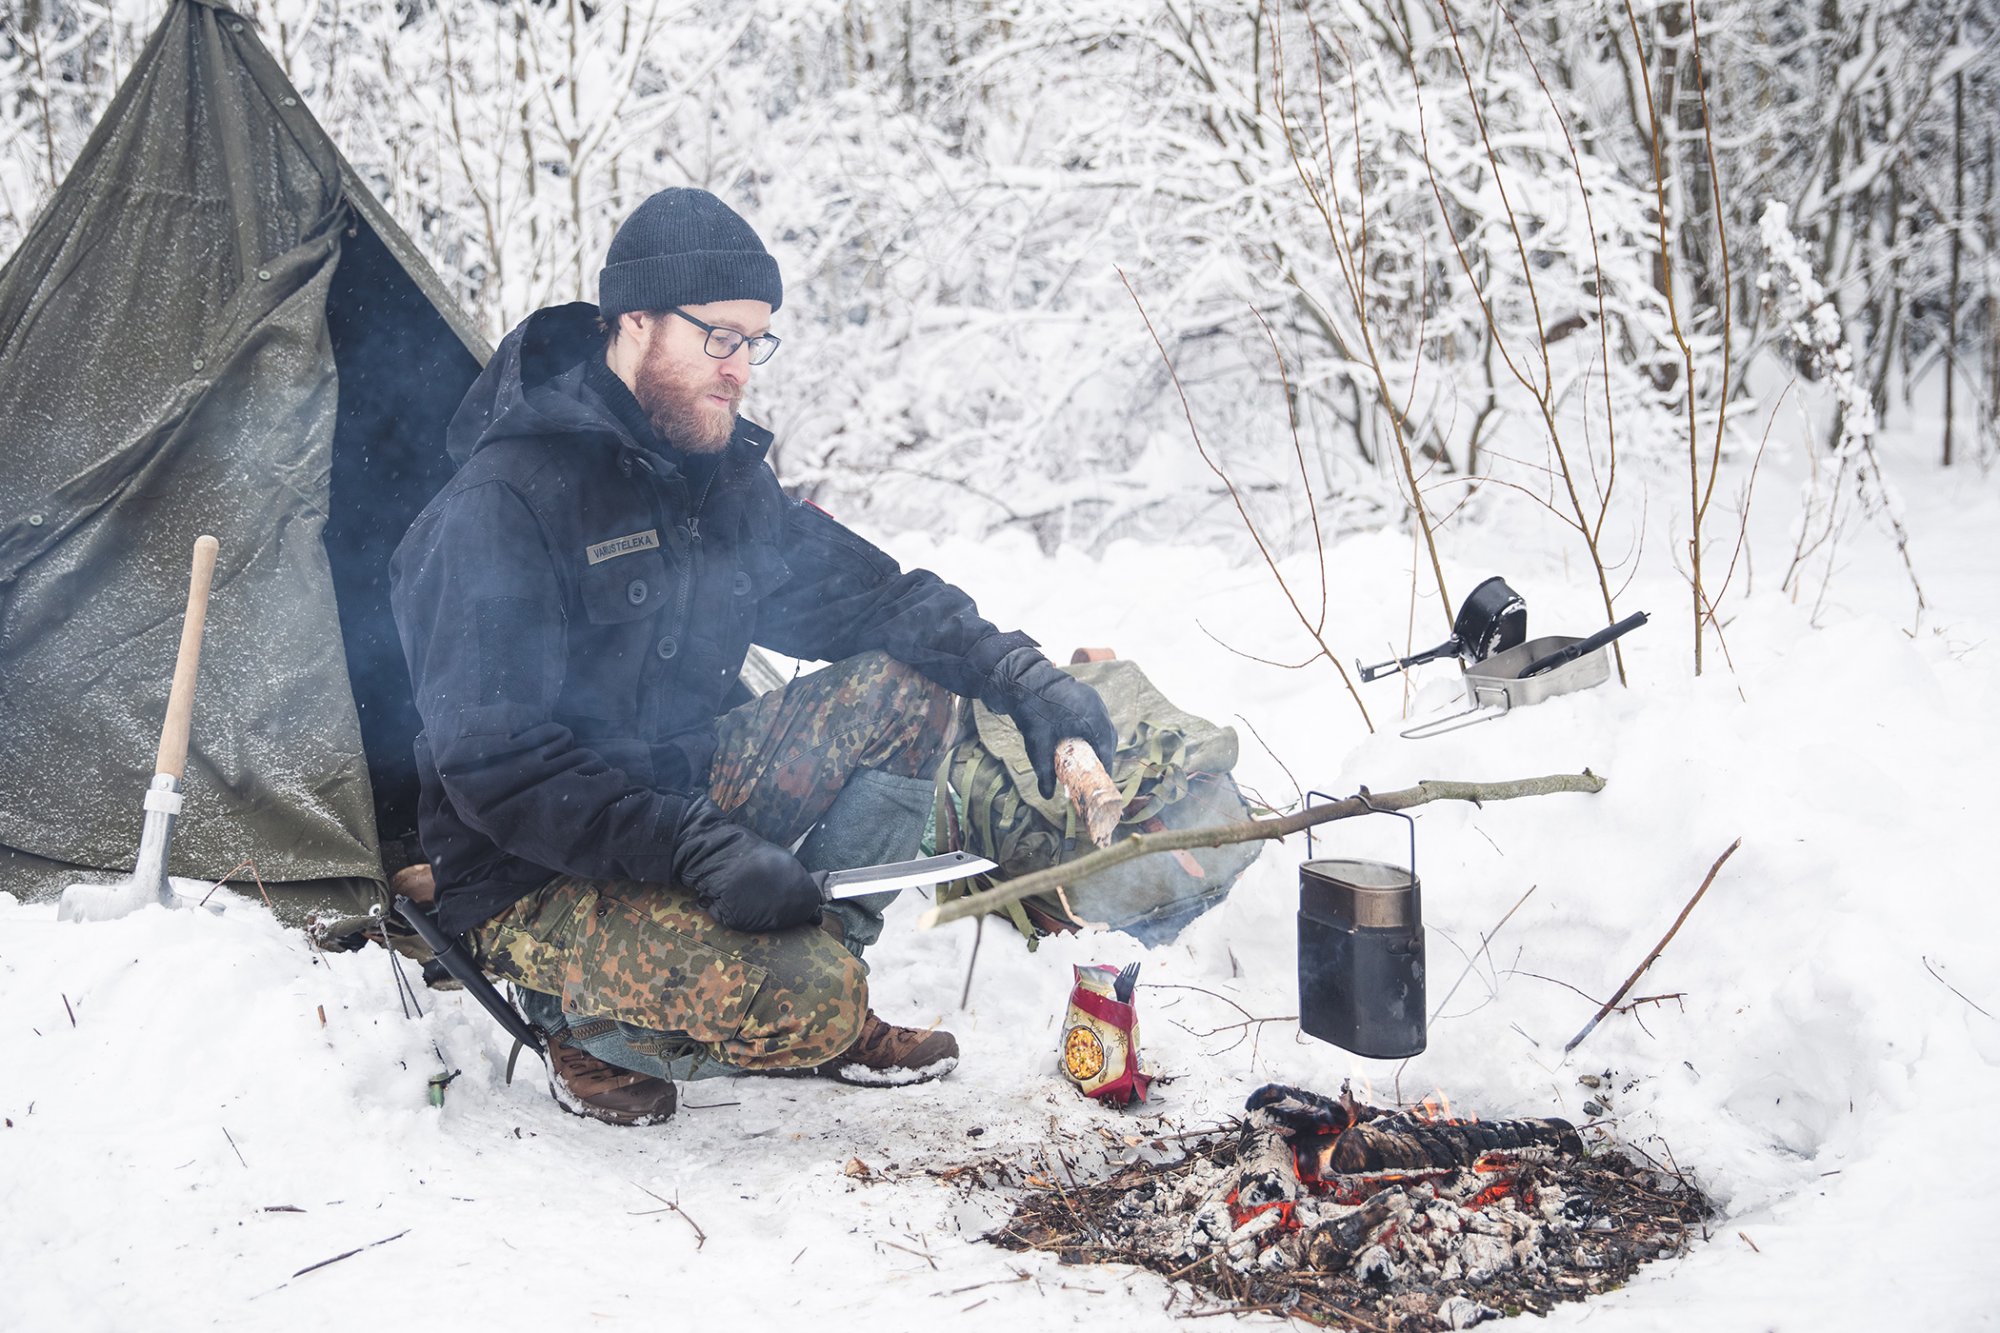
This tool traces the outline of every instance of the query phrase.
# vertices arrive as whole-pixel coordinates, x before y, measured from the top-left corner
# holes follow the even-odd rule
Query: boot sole
[[[897,1087],[925,1083],[943,1078],[957,1067],[960,1058],[954,1054],[922,1067],[895,1067],[879,1069],[858,1063],[841,1064],[837,1061],[813,1071],[820,1076],[853,1086],[874,1087]]]

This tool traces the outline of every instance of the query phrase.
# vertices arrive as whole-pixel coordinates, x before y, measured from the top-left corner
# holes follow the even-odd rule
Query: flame
[[[1477,1114],[1470,1113],[1455,1115],[1449,1096],[1440,1088],[1436,1088],[1408,1112],[1416,1119],[1433,1124],[1465,1124],[1478,1122]]]

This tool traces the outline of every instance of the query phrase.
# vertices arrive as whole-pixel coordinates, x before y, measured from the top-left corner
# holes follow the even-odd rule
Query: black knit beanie
[[[774,311],[782,304],[782,282],[778,266],[748,223],[713,193],[693,188],[671,188],[657,192],[640,205],[614,235],[600,277],[600,315],[609,322],[624,313],[737,299],[753,299],[768,303]]]

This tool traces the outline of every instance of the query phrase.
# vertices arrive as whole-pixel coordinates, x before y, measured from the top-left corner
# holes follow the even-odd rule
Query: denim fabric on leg
[[[902,776],[865,768],[854,773],[798,850],[799,860],[810,870],[838,870],[905,860],[915,857],[933,801],[933,783],[928,779]],[[884,912],[897,895],[893,892],[834,902],[825,910],[839,918],[844,929],[843,942],[858,956],[882,934]]]

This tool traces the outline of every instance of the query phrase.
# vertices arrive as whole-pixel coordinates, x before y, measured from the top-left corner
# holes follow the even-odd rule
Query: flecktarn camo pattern
[[[813,926],[752,935],[715,925],[686,890],[673,885],[560,877],[472,931],[485,970],[527,989],[560,997],[565,1016],[616,1021],[658,1033],[662,1047],[695,1050],[722,1064],[748,1070],[807,1068],[825,1063],[854,1045],[868,1011],[867,968],[833,935]],[[733,710],[719,722],[721,745],[711,776],[710,797],[736,820],[779,845],[790,845],[822,816],[848,777],[861,767],[927,778],[936,765],[951,712],[950,693],[882,653],[870,653],[830,666]]]
[[[660,885],[563,877],[472,932],[485,970],[526,988],[560,997],[565,1015],[615,1020],[682,1039],[719,1063],[747,1070],[806,1068],[826,1062],[853,1045],[869,1007],[865,965],[829,934],[813,926],[750,935],[718,927],[683,889]]]

